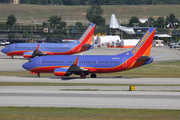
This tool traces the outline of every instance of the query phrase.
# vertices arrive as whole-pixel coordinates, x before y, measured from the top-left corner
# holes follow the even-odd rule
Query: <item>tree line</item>
[[[20,4],[30,4],[47,5],[51,4],[62,5],[90,5],[94,4],[101,5],[150,5],[154,4],[152,5],[174,4],[180,4],[180,0],[20,0]],[[10,0],[0,0],[0,3],[9,3],[12,1]]]

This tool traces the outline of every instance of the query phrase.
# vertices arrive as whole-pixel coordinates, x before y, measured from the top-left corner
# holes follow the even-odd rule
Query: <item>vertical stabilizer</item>
[[[132,52],[134,55],[135,56],[149,56],[150,54],[150,52],[152,47],[153,37],[154,39],[155,28],[149,28],[148,30],[136,45],[132,50]]]
[[[110,24],[109,28],[118,29],[119,29],[119,25],[117,20],[115,14],[112,14],[111,17]]]
[[[81,42],[79,43],[83,45],[86,44],[90,44],[91,45],[92,40],[95,28],[96,25],[95,24],[91,24],[84,33],[78,41]]]

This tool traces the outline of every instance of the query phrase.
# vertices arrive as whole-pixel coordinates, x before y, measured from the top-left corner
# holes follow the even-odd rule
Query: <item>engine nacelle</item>
[[[23,55],[24,58],[32,58],[33,52],[24,52]]]
[[[57,76],[68,76],[72,74],[72,73],[67,70],[69,69],[63,68],[57,68],[54,70],[54,74]]]

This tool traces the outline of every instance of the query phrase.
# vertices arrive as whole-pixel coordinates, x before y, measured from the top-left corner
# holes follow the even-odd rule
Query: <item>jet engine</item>
[[[67,68],[57,68],[54,70],[54,74],[57,76],[68,76],[72,74],[73,73],[69,72]]]

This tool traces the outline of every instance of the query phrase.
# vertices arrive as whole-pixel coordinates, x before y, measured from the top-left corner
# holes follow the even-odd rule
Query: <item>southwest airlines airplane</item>
[[[95,24],[91,24],[87,29],[84,34],[83,34],[79,40],[71,42],[72,43],[22,43],[12,44],[7,46],[1,50],[4,53],[8,55],[6,56],[11,56],[13,59],[13,56],[19,56],[23,55],[26,58],[32,58],[37,56],[54,55],[67,55],[74,54],[88,50],[93,48],[94,47],[91,43],[93,37],[95,26]]]
[[[22,67],[32,72],[33,73],[37,74],[37,77],[40,77],[40,73],[53,73],[53,71],[56,76],[69,76],[73,74],[80,75],[82,79],[87,77],[85,76],[91,73],[91,78],[96,78],[96,74],[94,73],[106,73],[122,71],[131,69],[148,64],[152,62],[153,62],[154,57],[149,57],[151,49],[155,31],[155,28],[149,28],[148,30],[137,44],[133,49],[127,52],[121,54],[115,55],[66,55],[42,56],[34,58],[33,58],[23,65]]]

